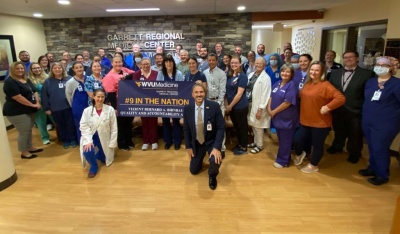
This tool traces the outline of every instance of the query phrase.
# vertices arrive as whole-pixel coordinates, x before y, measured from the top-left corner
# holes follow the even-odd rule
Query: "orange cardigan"
[[[332,117],[331,111],[339,107],[345,103],[346,99],[342,93],[334,87],[331,83],[326,81],[323,81],[315,84],[311,83],[305,84],[303,88],[300,92],[300,123],[305,126],[311,127],[322,128],[327,128],[332,126]],[[320,113],[320,108],[325,105],[332,110],[324,115]]]

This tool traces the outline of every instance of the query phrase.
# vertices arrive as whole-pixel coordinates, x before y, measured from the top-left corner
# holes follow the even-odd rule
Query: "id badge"
[[[301,90],[303,88],[304,84],[302,83],[300,83],[299,86],[299,90]]]
[[[94,83],[94,88],[97,89],[99,88],[99,84],[98,83]]]
[[[275,73],[276,79],[279,79],[279,73]]]
[[[239,78],[235,78],[232,82],[231,84],[234,85],[237,83],[238,79]]]
[[[36,96],[32,95],[32,101],[35,101],[35,97]]]
[[[216,90],[216,88],[217,90],[216,85],[212,85],[211,88],[212,86],[212,90]]]
[[[212,131],[212,125],[209,121],[207,124],[207,131]]]
[[[372,101],[379,101],[380,97],[382,92],[379,90],[377,91],[375,91],[373,96],[371,100]]]
[[[248,99],[251,95],[251,92],[250,91],[246,91],[246,96]]]
[[[272,92],[275,93],[277,92],[278,88],[277,86]]]
[[[64,86],[64,84],[63,83],[59,83],[59,88],[63,88]]]
[[[77,85],[79,86],[77,87],[80,92],[84,91],[83,90],[83,89],[81,85]]]

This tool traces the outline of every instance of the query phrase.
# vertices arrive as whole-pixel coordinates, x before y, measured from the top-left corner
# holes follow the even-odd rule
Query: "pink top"
[[[121,75],[126,75],[134,73],[136,73],[132,70],[130,70],[126,68],[122,67],[121,72],[122,70],[122,74],[117,74],[119,73],[114,72],[114,69],[110,70],[110,72],[104,77],[102,81],[102,85],[104,89],[107,93],[113,92],[117,92],[118,88],[118,83],[120,79]]]

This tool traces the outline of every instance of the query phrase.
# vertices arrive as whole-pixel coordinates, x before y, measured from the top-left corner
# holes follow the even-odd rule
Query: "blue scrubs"
[[[73,117],[75,126],[76,128],[77,138],[78,142],[80,142],[81,132],[79,128],[80,126],[80,122],[83,112],[86,107],[88,107],[88,95],[86,91],[84,83],[80,82],[74,78],[79,84],[76,89],[72,98],[72,105],[71,103]],[[85,75],[84,77],[84,81],[86,81],[87,77]]]
[[[365,99],[364,101],[362,115],[362,128],[367,141],[370,155],[369,160],[369,169],[373,171],[377,176],[385,179],[389,179],[390,155],[390,145],[400,130],[400,79],[392,76],[383,86],[379,87],[377,78],[374,78],[367,81],[364,94]]]
[[[289,102],[291,105],[284,110],[278,113],[272,118],[272,122],[277,130],[277,134],[279,142],[279,147],[276,162],[283,166],[288,166],[290,161],[291,149],[293,141],[294,132],[299,123],[298,92],[298,87],[295,82],[291,80],[282,87],[280,87],[281,81],[276,82],[274,86],[273,84],[271,95],[271,110],[273,110],[284,102]]]
[[[83,152],[83,155],[90,165],[89,173],[90,172],[96,174],[98,170],[97,160],[99,160],[103,163],[105,164],[105,155],[103,150],[101,144],[97,131],[96,132],[93,136],[93,142],[94,148],[91,148],[90,151],[86,152]]]
[[[281,80],[280,73],[280,68],[279,68],[274,72],[270,66],[267,66],[265,69],[265,71],[269,76],[271,79],[271,85],[274,85],[276,82]]]

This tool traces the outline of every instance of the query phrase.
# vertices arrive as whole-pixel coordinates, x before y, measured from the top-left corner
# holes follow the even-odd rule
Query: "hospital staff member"
[[[363,176],[369,177],[368,182],[374,185],[381,185],[388,182],[389,178],[390,156],[390,145],[400,130],[400,79],[393,76],[397,70],[398,60],[392,57],[378,57],[373,71],[379,76],[368,80],[365,87],[363,108],[362,115],[362,128],[368,145],[370,157],[369,158],[369,166],[365,169],[359,170],[359,174]]]
[[[272,116],[272,122],[276,128],[279,142],[279,147],[276,161],[273,165],[277,168],[288,167],[291,157],[291,149],[293,141],[294,132],[298,126],[299,111],[298,110],[298,87],[292,79],[295,71],[292,65],[284,64],[281,68],[281,76],[282,80],[275,83],[272,89],[271,97],[269,100],[267,109],[270,116]]]
[[[96,176],[98,170],[97,159],[109,166],[111,165],[114,160],[114,150],[117,146],[117,135],[118,137],[117,123],[115,111],[111,106],[104,104],[105,96],[105,91],[102,89],[96,89],[93,93],[93,106],[87,107],[84,111],[80,123],[80,130],[82,134],[81,140],[80,142],[81,158],[83,166],[85,165],[85,159],[90,165],[88,176],[88,178],[92,178]]]

